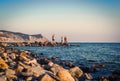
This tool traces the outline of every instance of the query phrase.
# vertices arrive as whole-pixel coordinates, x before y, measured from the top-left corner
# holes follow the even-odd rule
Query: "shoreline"
[[[54,56],[56,57],[48,58],[44,58],[37,54],[33,54],[32,52],[24,50],[19,50],[12,48],[6,49],[6,47],[1,45],[0,46],[0,53],[1,59],[0,57],[1,62],[0,62],[2,66],[0,66],[1,71],[0,73],[2,73],[0,77],[0,80],[5,81],[9,80],[14,81],[25,81],[36,80],[43,81],[47,80],[52,81],[63,81],[61,80],[70,81],[86,81],[84,80],[95,81],[106,80],[113,81],[111,80],[118,81],[119,79],[119,72],[120,74],[119,70],[117,74],[117,72],[114,71],[112,75],[107,77],[105,76],[101,76],[97,78],[94,78],[89,70],[91,68],[84,69],[86,68],[81,68],[77,66],[76,66],[71,62],[63,61],[63,59],[60,63],[58,60],[58,57]],[[104,65],[98,65],[94,66],[95,67],[100,68],[104,67]],[[94,72],[94,68],[93,68],[91,70],[93,69],[93,74]],[[67,69],[66,67],[67,65]],[[11,75],[8,75],[9,74]],[[118,74],[118,77],[117,75]],[[69,78],[66,78],[67,77]]]

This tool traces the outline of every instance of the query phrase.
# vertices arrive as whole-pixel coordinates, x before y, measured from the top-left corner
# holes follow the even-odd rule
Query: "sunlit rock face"
[[[35,41],[44,42],[49,40],[43,36],[41,35],[43,34],[39,34],[31,35],[17,32],[6,31],[4,30],[0,30],[0,42],[34,42]]]

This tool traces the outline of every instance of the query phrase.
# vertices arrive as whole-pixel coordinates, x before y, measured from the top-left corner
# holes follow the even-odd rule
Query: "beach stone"
[[[79,78],[80,77],[83,75],[83,71],[78,67],[73,67],[75,68],[71,68],[69,71],[72,76],[75,77]]]
[[[0,47],[0,53],[3,53],[5,50],[5,48],[1,46]]]
[[[58,76],[60,79],[60,81],[76,81],[74,79],[67,70],[60,70],[57,75],[58,75]]]
[[[94,65],[90,68],[104,68],[106,66],[103,64],[96,64],[98,65]]]
[[[3,69],[4,70],[9,68],[8,64],[0,57],[0,69]]]
[[[33,64],[31,63],[36,64],[38,64],[36,59],[32,59],[34,60],[31,60],[27,62],[24,63],[28,64]]]
[[[4,76],[0,76],[0,81],[7,81],[7,78]]]
[[[86,73],[85,73],[85,77],[89,80],[93,79],[94,78],[90,75],[92,74]]]
[[[40,81],[56,81],[56,80],[52,78],[52,77],[47,74],[45,74],[41,79]]]
[[[33,72],[34,76],[38,77],[39,76],[45,73],[45,70],[39,66],[35,66],[37,67],[33,67],[27,70],[31,70]]]
[[[12,60],[16,59],[16,57],[15,53],[11,53],[11,56],[10,54],[11,59],[14,59]]]
[[[32,81],[32,78],[34,77],[29,77],[25,80],[28,81]]]
[[[2,57],[7,58],[8,56],[8,55],[5,51],[2,55]]]
[[[11,69],[7,69],[5,73],[6,76],[9,81],[11,80],[12,81],[12,79],[17,79],[17,76],[15,75],[15,71]]]
[[[16,71],[16,73],[18,73],[23,72],[21,71],[25,68],[24,67],[18,64]]]
[[[50,70],[54,73],[55,76],[60,70],[64,70],[65,69],[57,64],[53,64],[53,65]]]
[[[54,63],[50,61],[48,64],[51,68],[52,67]]]

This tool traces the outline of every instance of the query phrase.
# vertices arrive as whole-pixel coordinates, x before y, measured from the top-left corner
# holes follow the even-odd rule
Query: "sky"
[[[56,41],[60,41],[61,36],[66,36],[68,37],[68,41],[73,42],[120,42],[120,0],[0,0],[0,30],[7,30],[11,31],[20,32],[28,34],[37,34],[41,33],[41,34],[49,39],[51,39],[51,36],[55,33]]]

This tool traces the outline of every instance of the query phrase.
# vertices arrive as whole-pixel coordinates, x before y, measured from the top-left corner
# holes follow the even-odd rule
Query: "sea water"
[[[49,47],[44,46],[46,47],[14,47],[21,50],[29,50],[33,52],[33,53],[40,54],[42,53],[44,56],[45,57],[50,58],[54,56],[60,57],[58,58],[61,60],[66,60],[72,62],[76,65],[81,66],[79,65],[84,65],[85,67],[89,67],[93,66],[97,64],[104,64],[105,66],[105,68],[100,69],[96,69],[99,70],[95,73],[92,73],[92,75],[97,77],[98,76],[107,76],[111,75],[112,71],[117,70],[119,70],[120,68],[120,43],[82,43],[76,42],[78,43],[70,43],[70,46],[65,46]]]

